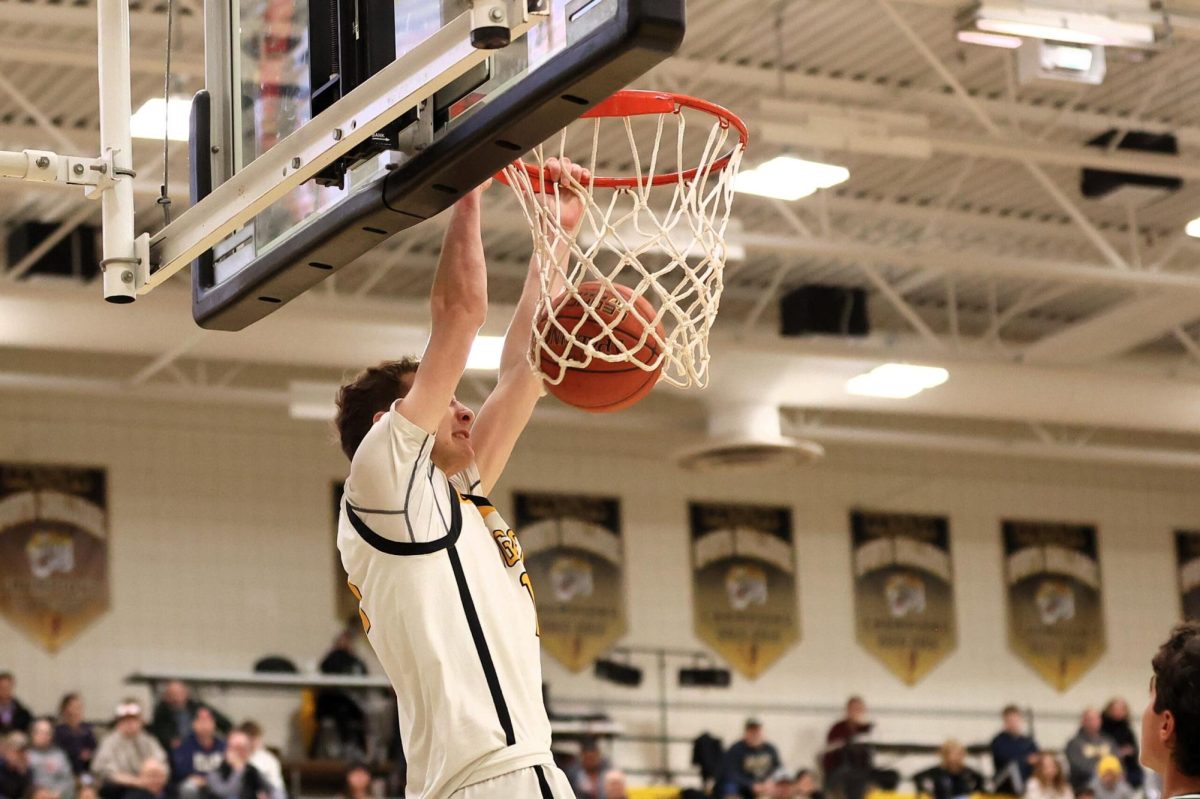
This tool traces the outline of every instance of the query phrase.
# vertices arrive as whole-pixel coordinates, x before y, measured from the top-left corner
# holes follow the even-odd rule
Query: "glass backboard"
[[[684,32],[684,0],[528,0],[550,12],[529,33],[490,53],[487,61],[438,91],[334,167],[294,190],[193,265],[194,317],[203,328],[238,330],[271,312],[395,233],[436,214],[505,165],[647,71],[678,48]],[[306,124],[360,76],[409,51],[471,8],[469,0],[206,0],[206,74],[210,113],[193,119],[193,193],[200,197]]]

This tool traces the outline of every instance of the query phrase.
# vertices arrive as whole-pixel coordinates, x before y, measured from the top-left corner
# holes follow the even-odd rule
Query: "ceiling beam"
[[[1022,357],[1025,362],[1036,364],[1090,364],[1122,355],[1141,345],[1157,339],[1169,333],[1175,328],[1200,318],[1200,296],[1170,292],[1163,292],[1136,297],[1041,339],[1023,349]]]
[[[95,74],[97,67],[97,47],[93,44],[83,44],[23,38],[0,37],[0,63],[23,63],[61,67],[74,67],[89,70]],[[183,76],[204,76],[204,58],[202,50],[198,52],[180,48],[172,52],[172,73]],[[162,75],[164,71],[164,58],[161,52],[151,52],[135,47],[130,54],[130,68],[132,73]],[[52,21],[57,24],[58,7],[52,13]],[[5,7],[8,3],[0,3],[0,10]]]

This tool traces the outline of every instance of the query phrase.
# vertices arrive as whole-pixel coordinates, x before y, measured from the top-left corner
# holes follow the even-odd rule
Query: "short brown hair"
[[[1155,712],[1161,714],[1169,709],[1175,720],[1175,746],[1171,755],[1176,766],[1187,777],[1200,777],[1200,623],[1193,621],[1176,626],[1168,639],[1161,647],[1152,662],[1155,680]]]
[[[404,396],[407,390],[402,378],[406,375],[415,374],[419,366],[419,359],[406,357],[396,361],[385,361],[360,373],[351,381],[340,388],[337,398],[337,412],[335,423],[343,453],[352,460],[357,449],[373,424],[375,414],[388,409],[395,400]]]

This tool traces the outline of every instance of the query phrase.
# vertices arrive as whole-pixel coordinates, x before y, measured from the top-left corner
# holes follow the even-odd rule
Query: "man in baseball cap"
[[[144,731],[143,711],[137,699],[127,699],[117,705],[114,711],[114,732],[105,738],[100,745],[94,758],[92,768],[102,799],[129,799],[134,792],[146,790],[142,770],[148,759],[166,763],[166,754],[158,741]]]

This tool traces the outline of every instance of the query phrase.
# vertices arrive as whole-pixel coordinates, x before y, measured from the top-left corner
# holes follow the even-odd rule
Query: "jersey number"
[[[540,638],[540,622],[537,616],[536,599],[531,580],[527,572],[523,572],[520,577],[520,582],[526,589],[529,594],[531,601],[534,605],[535,613],[535,634]]]

